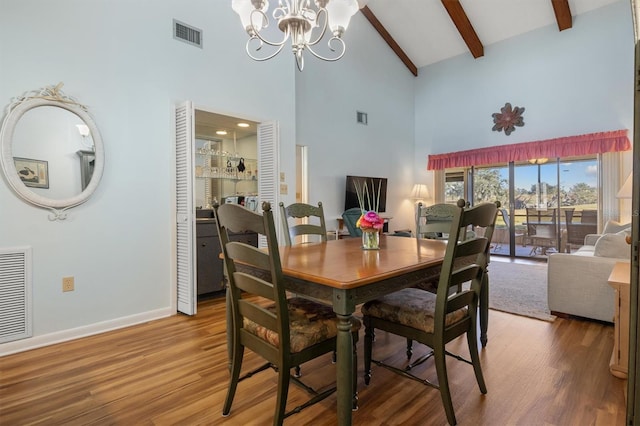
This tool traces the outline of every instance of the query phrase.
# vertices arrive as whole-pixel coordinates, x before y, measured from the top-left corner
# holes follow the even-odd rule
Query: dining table
[[[324,242],[280,247],[279,251],[286,289],[295,294],[331,304],[338,319],[338,330],[336,347],[337,403],[337,424],[350,425],[352,421],[353,388],[351,319],[359,304],[404,288],[416,286],[426,281],[437,282],[445,253],[447,241],[382,235],[378,250],[363,250],[361,238],[349,238]],[[488,281],[484,281],[480,299],[481,339],[484,347],[487,338],[488,306]]]

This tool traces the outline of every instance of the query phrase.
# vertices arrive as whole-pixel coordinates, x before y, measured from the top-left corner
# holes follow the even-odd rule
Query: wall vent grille
[[[366,112],[357,111],[357,123],[363,124],[364,125],[368,125],[368,116]]]
[[[199,29],[181,22],[174,19],[173,22],[173,33],[174,39],[202,48],[202,30]]]
[[[0,249],[0,343],[32,337],[31,292],[31,248],[22,248]]]

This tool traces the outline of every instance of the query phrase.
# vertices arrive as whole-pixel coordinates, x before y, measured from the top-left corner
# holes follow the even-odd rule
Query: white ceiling
[[[468,49],[440,0],[370,0],[366,3],[369,8],[412,61],[418,68],[465,53],[470,54]],[[484,47],[502,40],[549,25],[557,25],[551,0],[459,0],[463,8]],[[568,0],[574,24],[578,15],[604,6],[620,0]]]

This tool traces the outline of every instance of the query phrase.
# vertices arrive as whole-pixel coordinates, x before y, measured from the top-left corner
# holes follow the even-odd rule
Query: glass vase
[[[361,229],[362,233],[362,249],[367,250],[379,250],[379,234],[378,230],[369,228],[370,229]]]

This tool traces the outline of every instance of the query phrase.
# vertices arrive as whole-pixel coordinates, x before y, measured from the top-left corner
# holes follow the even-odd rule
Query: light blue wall
[[[431,178],[426,171],[427,155],[433,154],[611,130],[629,129],[630,138],[633,133],[633,88],[634,38],[629,0],[623,0],[618,3],[575,17],[572,28],[558,33],[557,26],[553,25],[485,47],[485,56],[475,60],[467,54],[420,69],[420,75],[416,80],[416,116],[415,167],[423,180],[427,181]],[[498,112],[506,102],[525,108],[524,117],[525,125],[516,129],[510,136],[491,130],[493,124],[492,113]]]
[[[335,219],[344,211],[345,175],[388,177],[387,213],[393,216],[389,229],[412,228],[413,219],[409,196],[413,184],[414,120],[413,91],[415,78],[382,39],[362,14],[356,14],[345,36],[347,51],[345,57],[333,64],[316,60],[308,63],[303,73],[297,74],[296,93],[297,143],[309,147],[309,202],[323,201],[328,228],[335,229],[337,223]],[[367,112],[369,125],[357,124],[356,111]]]
[[[176,103],[190,99],[199,107],[260,121],[278,120],[284,153],[293,150],[295,129],[294,69],[289,56],[256,65],[244,52],[246,36],[228,2],[203,0],[141,0],[61,0],[55,1],[23,0],[0,0],[0,104],[5,105],[13,98],[27,91],[64,82],[63,91],[89,107],[104,140],[106,163],[103,180],[96,193],[86,204],[71,210],[65,222],[49,222],[46,211],[22,202],[3,181],[0,185],[0,247],[31,246],[33,250],[33,308],[35,337],[59,333],[60,338],[87,331],[81,328],[111,321],[131,322],[146,314],[154,315],[169,309],[173,295],[171,290],[174,217],[173,174],[174,168],[172,110]],[[203,29],[204,48],[200,49],[172,39],[172,18]],[[75,292],[61,293],[61,277],[75,275]],[[0,345],[0,352],[11,344]]]

